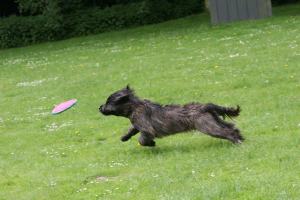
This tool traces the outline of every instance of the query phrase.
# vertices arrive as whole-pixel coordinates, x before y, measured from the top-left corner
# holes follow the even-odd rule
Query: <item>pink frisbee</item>
[[[69,100],[59,104],[60,105],[56,105],[52,111],[52,114],[58,114],[70,108],[74,105],[76,104],[77,100],[78,99],[72,99],[70,100]]]

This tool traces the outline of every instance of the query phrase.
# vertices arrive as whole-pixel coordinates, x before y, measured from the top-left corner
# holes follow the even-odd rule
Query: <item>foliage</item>
[[[141,2],[145,0],[84,0],[84,5],[88,7],[95,6],[102,8],[109,7],[116,5],[124,5],[134,3]]]
[[[23,15],[29,14],[31,15],[40,14],[36,16],[14,17],[5,18],[0,20],[0,48],[22,46],[38,42],[64,38],[108,31],[140,25],[161,22],[170,19],[186,16],[201,11],[201,4],[196,0],[185,1],[184,3],[178,0],[165,0],[161,1],[155,0],[148,0],[145,2],[140,2],[123,5],[116,5],[102,9],[98,7],[92,8],[79,9],[82,3],[81,0],[73,1],[75,0],[64,1],[60,0],[48,1],[23,0],[19,0],[22,9],[20,10]]]
[[[38,15],[43,13],[46,8],[47,4],[48,6],[48,1],[46,0],[16,0],[16,1],[18,4],[19,11],[21,14],[26,16],[31,15]]]
[[[56,16],[51,18],[47,16],[41,15],[37,15],[39,16],[35,16],[19,17],[13,16],[0,20],[0,48],[13,47],[26,45],[39,42],[53,40],[61,38],[61,27],[57,21],[60,19]]]
[[[162,1],[156,1],[152,0],[150,1],[137,3],[125,5],[118,5],[114,6],[104,9],[95,8],[91,9],[79,10],[69,15],[65,15],[65,26],[68,31],[72,36],[77,35],[83,35],[92,33],[96,33],[128,27],[146,24],[161,22],[166,20],[180,17],[192,14],[200,11],[201,9],[200,4],[195,0],[186,1],[185,3],[180,4],[176,1],[169,2],[168,0]]]
[[[144,3],[139,3],[137,4],[131,4],[126,6],[122,5],[118,5],[108,8],[102,9],[96,8],[92,8],[83,10],[79,10],[71,14],[65,16],[64,21],[64,25],[65,29],[68,33],[70,37],[71,36],[85,35],[93,33],[98,33],[106,31],[114,30],[122,28],[127,27],[144,24],[144,17],[147,13],[143,10]]]
[[[299,0],[272,0],[272,4],[275,5],[280,5],[284,4],[295,3],[299,2]]]

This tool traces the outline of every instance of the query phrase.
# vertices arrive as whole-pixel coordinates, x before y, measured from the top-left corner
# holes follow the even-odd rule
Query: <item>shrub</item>
[[[102,9],[98,7],[94,8],[78,9],[72,12],[67,11],[58,3],[63,1],[61,0],[56,0],[48,4],[42,15],[30,16],[24,16],[18,17],[14,16],[2,19],[0,19],[0,48],[14,47],[21,46],[44,41],[55,40],[75,36],[99,33],[123,28],[147,24],[155,23],[188,15],[201,11],[201,1],[197,0],[188,0],[184,1],[180,0],[148,0],[141,2],[133,3],[125,5],[122,4],[109,7]],[[75,0],[79,4],[82,0]]]
[[[0,20],[0,48],[14,47],[21,46],[44,41],[53,40],[60,38],[61,32],[61,28],[59,24],[54,18],[47,17],[43,15],[36,16],[20,17],[13,16]]]
[[[148,10],[149,15],[148,16],[147,21],[151,23],[155,23],[171,19],[173,19],[189,15],[198,12],[200,12],[203,8],[204,1],[194,0],[183,1],[181,0],[147,0],[146,3],[146,7]]]
[[[110,7],[103,9],[96,8],[81,10],[79,10],[69,15],[65,16],[64,23],[65,21],[65,27],[70,36],[91,34],[92,33],[98,33],[106,31],[114,30],[126,27],[155,23],[188,15],[201,11],[201,1],[195,0],[184,1],[178,0],[148,0],[148,1],[126,5],[118,5]]]
[[[299,2],[299,0],[272,0],[272,4],[275,5],[280,5],[284,4],[293,3]]]
[[[143,10],[143,3],[136,3],[138,4],[124,5],[118,5],[105,9],[93,8],[83,10],[79,10],[71,14],[65,16],[64,20],[64,24],[65,30],[69,33],[68,36],[72,36],[85,35],[94,33],[98,33],[106,31],[114,30],[126,27],[134,26],[138,25],[143,24],[143,20],[146,13]]]

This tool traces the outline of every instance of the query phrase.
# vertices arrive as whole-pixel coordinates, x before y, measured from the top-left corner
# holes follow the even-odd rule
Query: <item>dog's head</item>
[[[100,104],[99,111],[104,115],[111,115],[128,117],[132,110],[132,100],[134,97],[134,93],[132,89],[128,86],[110,95],[107,99],[105,104],[101,105]]]

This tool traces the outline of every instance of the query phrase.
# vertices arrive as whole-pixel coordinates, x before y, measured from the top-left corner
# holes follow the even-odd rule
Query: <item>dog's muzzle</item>
[[[99,112],[103,114],[104,115],[109,115],[110,113],[110,112],[106,110],[104,105],[101,105],[99,108]]]

